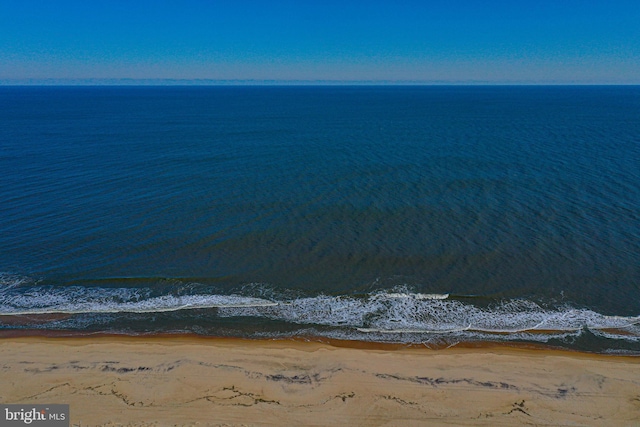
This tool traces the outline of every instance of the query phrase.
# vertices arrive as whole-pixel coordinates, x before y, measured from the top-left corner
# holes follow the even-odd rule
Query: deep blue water
[[[191,332],[207,335],[328,337],[377,341],[447,343],[471,340],[533,341],[597,351],[640,351],[640,87],[0,87],[0,330],[31,329],[122,333]]]

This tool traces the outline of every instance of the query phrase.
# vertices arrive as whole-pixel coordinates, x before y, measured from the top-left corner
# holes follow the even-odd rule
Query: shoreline
[[[501,352],[508,351],[542,351],[578,357],[584,356],[589,357],[619,357],[640,358],[640,353],[631,351],[609,352],[600,352],[526,341],[498,341],[484,340],[462,341],[451,343],[410,343],[369,341],[332,338],[314,335],[310,336],[274,337],[249,337],[200,335],[192,332],[178,333],[161,333],[155,332],[136,334],[109,332],[85,332],[58,330],[34,329],[5,329],[0,331],[0,342],[7,340],[33,339],[52,340],[103,340],[115,342],[139,341],[180,342],[190,342],[205,344],[213,342],[230,342],[239,344],[262,343],[279,343],[318,344],[339,348],[387,351],[410,350],[444,351],[453,350],[483,351],[494,350]]]
[[[417,425],[424,423],[463,425],[510,425],[526,423],[540,425],[631,425],[640,418],[640,357],[634,356],[584,353],[571,350],[494,345],[477,347],[462,346],[436,350],[423,347],[378,345],[361,348],[342,342],[327,343],[298,340],[262,340],[192,336],[110,336],[93,337],[0,337],[0,403],[69,403],[72,425],[91,426],[209,425]]]

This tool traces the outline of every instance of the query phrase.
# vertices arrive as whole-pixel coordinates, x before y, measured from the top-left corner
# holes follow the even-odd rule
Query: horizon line
[[[190,79],[168,78],[68,78],[5,79],[0,78],[0,86],[639,86],[640,82],[593,81],[593,82],[555,80],[543,81],[515,80],[496,81],[484,80],[351,80],[327,79],[305,80],[299,79],[283,80],[277,79]]]

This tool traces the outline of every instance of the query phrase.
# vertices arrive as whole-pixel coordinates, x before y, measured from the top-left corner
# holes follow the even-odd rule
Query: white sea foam
[[[0,315],[53,314],[59,313],[70,314],[93,313],[117,313],[121,312],[140,313],[168,312],[181,310],[226,307],[233,308],[266,306],[278,304],[265,299],[235,295],[189,295],[181,296],[167,295],[151,297],[148,289],[115,288],[102,289],[75,287],[66,288],[35,288],[26,293],[7,295],[0,295]]]
[[[0,272],[0,293],[6,291],[10,289],[24,285],[31,284],[36,281],[31,277],[18,275],[5,272]]]
[[[466,327],[458,328],[446,330],[444,329],[435,330],[415,329],[388,329],[366,328],[356,328],[357,331],[367,333],[397,334],[422,334],[429,333],[427,334],[459,332],[470,330],[470,326]]]
[[[256,293],[227,295],[221,294],[156,295],[148,288],[108,288],[27,286],[18,290],[6,287],[0,294],[0,315],[64,313],[69,314],[96,313],[153,313],[212,308],[218,309],[206,315],[225,318],[234,317],[252,317],[287,322],[306,327],[329,327],[366,335],[375,340],[377,336],[409,335],[432,335],[491,336],[495,339],[522,337],[549,337],[589,330],[603,337],[630,340],[640,340],[640,316],[606,316],[591,310],[564,306],[546,308],[530,300],[506,300],[483,307],[475,305],[471,301],[451,298],[446,294],[427,294],[413,293],[406,289],[376,292],[361,296],[340,296],[320,295],[296,298],[284,298],[272,293],[269,297],[255,297]]]
[[[403,298],[424,299],[447,299],[449,296],[449,294],[425,294],[419,293],[397,292],[392,292],[388,293],[383,293],[375,294],[374,297],[378,296],[382,298]]]
[[[484,308],[453,299],[426,299],[407,294],[389,293],[377,293],[364,298],[322,296],[296,299],[288,303],[269,307],[223,308],[217,313],[221,316],[249,316],[262,317],[301,324],[340,327],[347,326],[366,334],[448,334],[461,332],[488,335],[507,335],[523,334],[540,336],[579,332],[584,329],[597,330],[617,330],[621,333],[608,332],[619,337],[630,336],[640,336],[640,317],[606,316],[590,310],[565,307],[547,309],[531,301],[521,300],[506,301]]]

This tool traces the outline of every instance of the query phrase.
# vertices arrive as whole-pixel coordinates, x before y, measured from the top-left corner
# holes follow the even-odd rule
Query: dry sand
[[[71,412],[71,425],[92,426],[201,426],[378,425],[401,426],[438,425],[569,425],[640,426],[640,357],[600,356],[560,351],[499,347],[435,350],[423,348],[349,348],[326,344],[289,341],[254,341],[219,339],[177,338],[30,338],[0,338],[0,403],[69,403]]]

